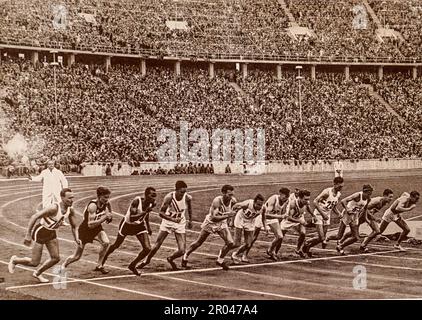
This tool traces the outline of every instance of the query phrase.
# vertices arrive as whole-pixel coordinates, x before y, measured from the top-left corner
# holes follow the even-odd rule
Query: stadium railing
[[[170,54],[158,49],[142,49],[117,47],[105,46],[99,46],[91,47],[79,44],[71,44],[67,43],[21,39],[16,39],[5,37],[0,37],[0,45],[28,46],[27,50],[36,50],[37,48],[52,49],[77,50],[84,51],[88,53],[109,54],[115,53],[121,55],[130,55],[167,57],[169,59],[175,59],[182,58],[191,59],[195,57],[208,60],[218,59],[221,60],[236,60],[271,61],[315,62],[321,62],[330,63],[334,62],[341,63],[357,63],[361,62],[368,63],[422,63],[422,57],[384,57],[340,56],[318,56],[306,55],[288,54],[282,55],[278,54],[243,54],[207,52],[199,51],[173,50]]]

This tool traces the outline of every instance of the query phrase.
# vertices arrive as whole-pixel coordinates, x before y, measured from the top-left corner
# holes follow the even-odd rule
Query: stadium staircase
[[[286,4],[284,0],[277,0],[279,4],[283,9],[285,13],[289,20],[289,22],[291,27],[299,27],[299,26],[295,20],[294,16],[292,14]]]
[[[372,20],[374,21],[378,29],[383,27],[379,19],[374,11],[371,7],[367,0],[363,0],[363,3],[367,11],[370,15]]]
[[[383,42],[383,38],[395,38],[401,41],[403,43],[404,39],[400,32],[397,31],[393,29],[385,28],[374,11],[371,7],[367,0],[363,0],[363,2],[367,11],[376,25],[376,30],[375,35],[379,40]],[[403,57],[403,56],[399,50],[397,49],[396,51],[399,55]]]
[[[235,89],[242,98],[246,101],[247,101],[251,102],[253,106],[257,109],[259,107],[257,103],[255,101],[252,96],[248,95],[236,82],[229,82],[230,86]]]
[[[379,101],[386,109],[386,110],[398,119],[400,123],[407,123],[390,105],[390,104],[385,101],[384,98],[375,91],[372,85],[366,85],[362,85],[368,89],[368,91],[369,95],[373,97]]]

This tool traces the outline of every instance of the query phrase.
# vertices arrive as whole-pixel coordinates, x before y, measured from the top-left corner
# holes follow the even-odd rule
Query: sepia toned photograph
[[[422,206],[419,200],[422,184],[422,0],[0,0],[0,300],[157,300],[165,303],[158,313],[167,318],[188,318],[263,315],[260,300],[422,300]],[[210,301],[203,309],[188,301]],[[186,301],[183,306],[172,300]]]

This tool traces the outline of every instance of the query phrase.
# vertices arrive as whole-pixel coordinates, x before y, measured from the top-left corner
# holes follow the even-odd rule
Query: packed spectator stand
[[[193,57],[210,57],[223,55],[241,57],[279,57],[292,58],[301,56],[311,59],[329,58],[333,59],[373,59],[380,58],[390,60],[420,59],[422,0],[391,1],[371,0],[370,4],[383,22],[380,27],[366,14],[365,28],[357,29],[353,22],[357,18],[356,6],[362,5],[362,1],[352,0],[286,0],[286,7],[295,19],[290,22],[287,13],[280,4],[280,0],[217,0],[207,1],[189,0],[185,1],[159,0],[122,1],[66,0],[61,2],[65,14],[59,27],[53,25],[52,21],[58,10],[56,2],[51,0],[2,0],[0,4],[0,42],[5,43],[93,51],[136,53]],[[386,25],[393,27],[403,35],[404,41],[397,39],[388,41],[375,38],[375,30]],[[315,37],[292,37],[286,29],[294,24],[309,28],[315,32]],[[166,23],[170,21],[181,21],[186,23],[185,28],[169,28]]]
[[[274,72],[264,67],[251,67],[246,79],[225,68],[216,69],[216,76],[211,79],[206,68],[183,65],[181,75],[177,76],[168,64],[148,62],[147,75],[140,74],[139,64],[127,62],[115,63],[106,71],[102,65],[93,64],[82,58],[72,66],[60,65],[57,69],[57,105],[55,99],[52,68],[41,59],[36,65],[10,54],[2,57],[0,68],[0,106],[3,118],[8,120],[3,129],[3,143],[14,133],[21,133],[27,140],[36,137],[40,149],[32,157],[31,170],[40,166],[46,158],[55,158],[68,171],[80,171],[82,164],[97,162],[110,167],[125,161],[137,168],[136,163],[157,161],[157,132],[163,128],[179,129],[180,120],[186,120],[192,127],[205,129],[266,128],[266,160],[280,160],[294,164],[304,161],[330,161],[337,156],[350,159],[413,158],[422,156],[421,121],[421,78],[411,79],[408,74],[397,72],[386,73],[381,81],[367,72],[351,75],[352,81],[346,81],[341,73],[321,71],[314,82],[306,75],[302,82],[303,125],[299,123],[296,73],[293,68],[284,70],[280,79],[274,78]],[[383,58],[389,60],[420,59],[422,1],[388,2],[386,6],[375,0],[368,2],[385,25],[400,31],[406,41],[379,42],[374,35],[376,24],[369,18],[367,29],[357,31],[350,23],[354,16],[353,7],[360,2],[352,0],[336,1],[289,0],[285,2],[297,24],[315,30],[316,37],[291,38],[286,30],[292,23],[278,1],[167,1],[163,0],[143,1],[126,0],[122,2],[69,0],[63,2],[67,12],[65,28],[58,30],[52,26],[52,1],[35,1],[7,0],[0,3],[0,44],[19,43],[23,45],[111,52],[136,53],[147,52],[165,55],[196,57],[219,55],[306,57],[317,60],[322,57],[353,58],[363,60]],[[173,170],[155,170],[155,174],[208,173],[214,169],[190,164]],[[370,83],[405,121],[401,122],[370,95],[363,82]],[[167,20],[187,22],[187,30],[172,30],[165,25]],[[15,162],[4,152],[0,152],[0,166],[6,167]],[[238,93],[230,83],[237,85],[245,94]],[[154,174],[143,169],[139,174]]]

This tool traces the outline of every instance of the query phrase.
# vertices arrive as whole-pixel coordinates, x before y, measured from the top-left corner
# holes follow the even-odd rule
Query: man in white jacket
[[[42,204],[43,208],[44,208],[50,205],[54,202],[57,202],[61,200],[60,194],[61,190],[68,187],[68,182],[63,173],[59,170],[55,168],[53,159],[47,162],[47,169],[43,170],[39,176],[33,177],[30,176],[28,177],[30,181],[39,182],[43,182],[42,199]]]
[[[343,163],[344,162],[340,161],[340,157],[337,156],[336,158],[336,162],[334,164],[335,177],[343,177]]]

